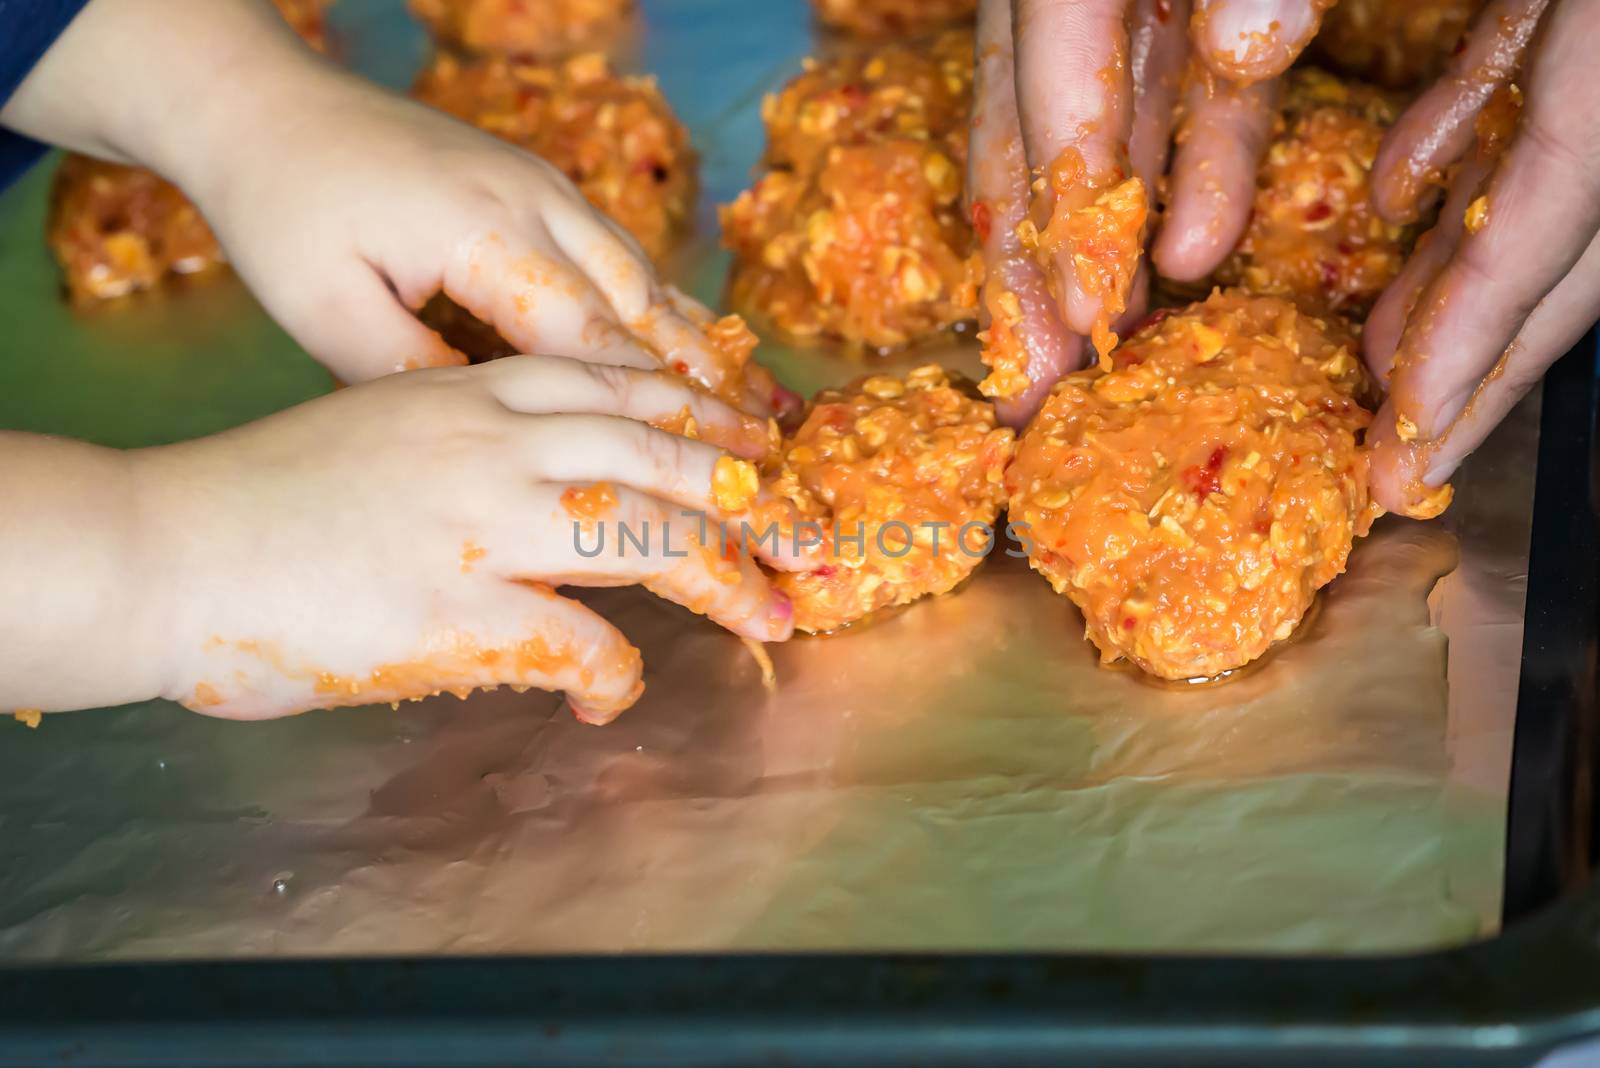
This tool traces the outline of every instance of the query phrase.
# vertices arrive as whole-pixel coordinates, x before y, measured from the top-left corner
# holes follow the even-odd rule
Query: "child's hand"
[[[346,390],[214,438],[132,454],[145,544],[156,566],[143,580],[165,604],[166,696],[204,713],[245,720],[318,707],[383,702],[496,684],[565,690],[580,718],[604,723],[631,704],[640,692],[641,657],[622,634],[589,609],[554,593],[552,586],[641,584],[750,638],[783,641],[792,631],[792,608],[736,545],[719,551],[714,476],[722,451],[645,425],[688,410],[704,433],[752,457],[765,450],[764,425],[663,375],[551,357],[514,357],[479,368],[423,370]],[[619,543],[620,526],[648,544]]]
[[[345,382],[360,382],[406,368],[464,362],[411,314],[441,289],[522,351],[649,368],[680,368],[718,393],[737,366],[714,348],[696,321],[705,311],[659,282],[634,239],[590,207],[569,181],[545,163],[497,139],[340,70],[296,41],[265,0],[94,0],[0,111],[0,124],[102,157],[148,165],[193,196],[240,274],[293,337]],[[783,399],[754,375],[739,402],[764,415]]]
[[[188,186],[216,230],[237,269],[274,316],[314,355],[345,381],[361,381],[408,367],[457,363],[461,359],[410,314],[441,289],[521,350],[645,368],[685,365],[693,376],[715,390],[726,371],[680,296],[658,282],[647,259],[630,236],[594,210],[564,176],[539,159],[457,121],[334,72],[315,68],[287,87],[246,136],[227,138],[232,150],[197,156]]]

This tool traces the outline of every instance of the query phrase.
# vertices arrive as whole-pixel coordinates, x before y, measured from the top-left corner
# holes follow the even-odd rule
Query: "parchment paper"
[[[816,948],[1383,951],[1459,942],[1493,931],[1499,906],[1507,770],[1520,648],[1537,411],[1527,405],[1466,468],[1446,522],[1381,521],[1299,638],[1243,677],[1213,688],[1164,687],[1096,664],[1075,610],[1019,561],[996,555],[961,591],[844,635],[773,648],[781,689],[770,698],[738,642],[700,619],[632,590],[589,597],[645,651],[648,691],[639,705],[607,729],[581,727],[549,695],[500,693],[246,725],[211,721],[162,703],[48,718],[37,732],[0,722],[0,959],[58,960],[285,955]],[[62,307],[40,235],[47,167],[0,198],[0,314],[13,328],[0,344],[0,427],[68,433],[126,447],[207,433],[325,390],[326,380],[227,278],[91,316]],[[803,0],[647,0],[633,50],[689,123],[704,156],[703,223],[743,185],[761,147],[757,103],[815,47]],[[333,15],[346,59],[392,84],[405,85],[424,47],[397,0],[343,0]],[[768,348],[762,356],[805,391],[861,373],[856,361]],[[725,261],[701,247],[684,254],[678,274],[704,298],[716,300]],[[900,358],[899,368],[934,357],[973,366],[968,350]]]

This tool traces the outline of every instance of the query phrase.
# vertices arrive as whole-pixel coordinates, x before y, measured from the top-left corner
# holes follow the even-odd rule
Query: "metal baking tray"
[[[0,1057],[139,1063],[499,1063],[520,1060],[662,1063],[981,1061],[998,1049],[1023,1062],[1080,1054],[1096,1063],[1163,1063],[1206,1052],[1218,1063],[1283,1054],[1299,1065],[1362,1046],[1414,1065],[1425,1052],[1510,1063],[1590,1026],[1581,1010],[1600,1005],[1600,903],[1579,899],[1524,920],[1588,877],[1595,634],[1594,345],[1592,338],[1463,470],[1446,523],[1387,521],[1360,547],[1303,638],[1236,683],[1181,692],[1096,666],[1071,608],[1015,560],[992,559],[962,591],[855,633],[775,648],[781,689],[770,699],[733,638],[630,590],[591,597],[647,654],[647,698],[610,728],[580,727],[549,696],[496,694],[244,726],[210,721],[161,704],[50,718],[39,731],[9,730],[0,761]],[[0,197],[0,307],[13,331],[0,371],[0,424],[132,447],[209,433],[326,391],[328,381],[226,277],[85,316],[63,306],[40,236],[46,166]],[[703,153],[702,235],[715,234],[712,207],[743,188],[761,145],[758,102],[818,46],[803,0],[647,0],[630,62],[657,75]],[[396,0],[342,0],[333,13],[342,57],[371,76],[404,87],[426,48]],[[804,392],[862,373],[859,360],[766,346],[761,357]],[[673,264],[680,281],[715,302],[726,263],[704,239]],[[973,363],[970,348],[912,353],[895,360]]]

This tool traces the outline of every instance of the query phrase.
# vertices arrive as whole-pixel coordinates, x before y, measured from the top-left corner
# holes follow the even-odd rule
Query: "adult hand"
[[[1248,222],[1257,168],[1275,121],[1279,76],[1314,34],[1327,0],[1200,0],[1192,15],[1186,0],[979,0],[978,69],[970,158],[969,190],[993,286],[1016,294],[1020,317],[1013,327],[1026,355],[1027,388],[997,404],[1004,421],[1018,425],[1031,416],[1057,378],[1087,362],[1084,339],[1100,306],[1075,283],[1071,263],[1059,270],[1065,292],[1051,294],[1043,271],[1017,237],[1016,228],[1029,214],[1030,185],[1063,151],[1077,149],[1090,183],[1103,183],[1108,175],[1130,173],[1154,191],[1166,180],[1169,206],[1152,252],[1157,268],[1176,281],[1195,281],[1208,275],[1233,248]],[[1123,324],[1142,318],[1148,292],[1149,268],[1142,265],[1130,291]],[[1175,116],[1183,116],[1169,178],[1168,159]]]
[[[1420,207],[1425,189],[1419,178],[1460,163],[1438,223],[1375,308],[1363,339],[1368,363],[1389,384],[1390,398],[1373,426],[1372,492],[1390,510],[1421,517],[1437,514],[1449,501],[1447,481],[1457,466],[1594,321],[1600,300],[1600,94],[1585,45],[1600,31],[1600,0],[1501,0],[1485,10],[1465,48],[1443,80],[1420,97],[1392,131],[1379,158],[1375,179],[1378,208],[1392,219],[1410,218]],[[1529,46],[1522,83],[1522,120],[1511,136],[1504,116],[1481,115],[1497,91],[1504,107],[1508,82]],[[1476,128],[1492,142],[1465,159]]]

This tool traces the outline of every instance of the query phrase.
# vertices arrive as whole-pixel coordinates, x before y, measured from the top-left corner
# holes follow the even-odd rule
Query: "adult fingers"
[[[1530,389],[1540,380],[1548,367],[1570,350],[1594,323],[1600,303],[1600,240],[1592,244],[1576,266],[1532,313],[1504,357],[1486,379],[1465,410],[1445,432],[1432,451],[1424,478],[1429,484],[1442,484]]]
[[[968,177],[969,208],[985,259],[984,324],[988,331],[985,358],[999,372],[990,380],[1000,420],[1019,427],[1033,415],[1056,379],[1082,365],[1083,339],[1067,330],[1047,287],[1042,270],[1017,237],[1017,227],[1027,216],[1030,189],[1029,170],[1019,133],[1012,44],[1010,0],[980,0],[977,36],[977,65]]]
[[[1428,505],[1430,493],[1439,493],[1466,456],[1475,450],[1553,363],[1569,350],[1593,324],[1600,302],[1600,243],[1599,239],[1589,247],[1574,268],[1530,315],[1517,337],[1479,386],[1463,411],[1437,440],[1402,442],[1397,435],[1392,402],[1380,412],[1369,435],[1371,493],[1388,510],[1424,518],[1433,510]]]
[[[1256,174],[1274,128],[1281,85],[1273,80],[1242,87],[1192,66],[1170,182],[1168,209],[1151,254],[1159,272],[1178,282],[1197,282],[1211,273],[1237,244],[1248,224],[1253,204]]]
[[[1473,142],[1475,121],[1497,89],[1514,74],[1550,0],[1494,0],[1480,14],[1460,53],[1453,58],[1445,74],[1413,101],[1385,137],[1373,166],[1373,202],[1380,216],[1393,223],[1410,223],[1420,217],[1430,189],[1438,185],[1447,169],[1462,157]]]
[[[1087,178],[1098,182],[1124,164],[1132,120],[1133,86],[1129,64],[1128,0],[1013,0],[1016,97],[1022,135],[1030,168],[1036,172],[1046,169],[1066,149],[1076,149],[1082,156]]]
[[[1086,365],[1090,352],[1085,338],[1066,329],[1060,322],[1056,303],[1036,268],[1030,272],[1027,264],[1007,262],[1008,273],[994,279],[992,291],[987,283],[985,307],[988,319],[988,348],[997,347],[997,331],[1010,330],[1012,340],[1003,343],[1014,355],[1010,358],[1019,365],[1023,378],[1013,383],[1006,392],[993,395],[999,422],[1019,429],[1026,426],[1060,378]],[[996,372],[1012,366],[995,361]],[[1011,323],[999,326],[1003,315],[1011,318]]]
[[[1465,231],[1465,216],[1470,205],[1480,195],[1493,168],[1493,160],[1474,158],[1463,164],[1456,177],[1436,225],[1419,240],[1399,274],[1386,287],[1363,326],[1362,339],[1364,357],[1369,368],[1381,383],[1387,384],[1401,334],[1422,293],[1436,278],[1457,251]]]
[[[1196,0],[1191,30],[1196,53],[1216,75],[1240,84],[1250,84],[1283,74],[1315,35],[1324,12],[1333,5],[1333,0]]]
[[[1130,71],[1134,91],[1133,114],[1128,153],[1133,173],[1144,180],[1147,189],[1154,190],[1165,173],[1184,69],[1189,53],[1186,25],[1188,18],[1188,0],[1134,0],[1130,17]]]
[[[1123,227],[1127,213],[1136,213],[1141,229],[1148,201],[1144,189],[1124,189],[1114,203],[1098,199],[1130,176],[1129,146],[1132,130],[1134,92],[1129,57],[1128,18],[1131,0],[1018,0],[1013,4],[1016,96],[1023,140],[1032,173],[1046,175],[1032,214],[1040,229],[1064,227],[1048,244],[1054,248],[1054,292],[1066,325],[1080,334],[1095,334],[1098,344],[1108,347],[1107,322],[1123,309],[1132,264],[1099,237],[1100,230]],[[1094,239],[1069,236],[1086,225],[1097,233]],[[1107,246],[1085,255],[1083,245],[1091,240]],[[1094,206],[1093,215],[1070,223],[1078,211]],[[1140,241],[1130,251],[1136,256]]]
[[[1122,315],[1112,326],[1119,338],[1129,338],[1150,319],[1149,306],[1150,296],[1153,283],[1153,275],[1147,263],[1141,262],[1136,272],[1130,288],[1127,308]]]
[[[1398,413],[1404,418],[1401,436],[1434,440],[1456,418],[1483,377],[1491,370],[1537,304],[1572,270],[1600,227],[1600,80],[1590,78],[1584,40],[1566,20],[1583,18],[1588,8],[1600,11],[1600,0],[1588,0],[1556,8],[1528,85],[1524,123],[1497,168],[1482,204],[1473,204],[1478,231],[1463,238],[1460,249],[1421,296],[1398,345],[1390,386]]]

